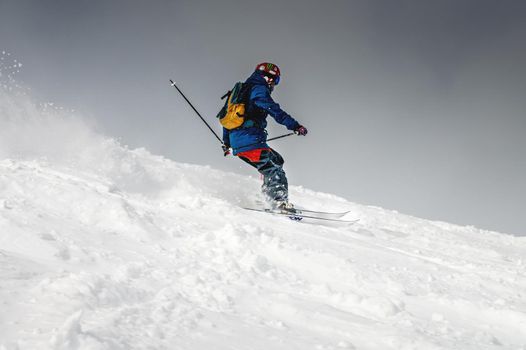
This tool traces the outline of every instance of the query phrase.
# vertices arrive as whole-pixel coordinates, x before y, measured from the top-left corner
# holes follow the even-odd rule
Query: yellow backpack
[[[222,126],[229,130],[235,129],[241,126],[245,120],[245,112],[246,104],[248,101],[248,94],[250,90],[249,85],[241,82],[237,82],[232,89],[221,98],[223,99],[227,97],[225,104],[217,116]]]

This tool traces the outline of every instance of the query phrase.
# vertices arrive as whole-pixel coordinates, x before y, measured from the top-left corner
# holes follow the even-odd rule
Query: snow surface
[[[264,349],[526,349],[526,238],[420,219],[379,208],[351,203],[340,197],[291,186],[291,197],[298,205],[332,211],[352,210],[345,219],[361,218],[353,226],[291,221],[285,218],[239,209],[256,203],[261,180],[214,170],[209,167],[177,163],[141,149],[131,150],[95,132],[83,119],[49,105],[37,106],[28,97],[4,92],[0,96],[0,349]]]

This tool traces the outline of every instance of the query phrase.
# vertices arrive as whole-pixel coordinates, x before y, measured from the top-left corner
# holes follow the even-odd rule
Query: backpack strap
[[[226,94],[221,97],[221,101],[222,100],[226,98],[229,97],[232,91],[230,89]]]

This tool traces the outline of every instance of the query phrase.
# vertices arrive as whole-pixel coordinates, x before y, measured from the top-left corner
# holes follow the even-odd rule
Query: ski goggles
[[[267,82],[272,83],[275,85],[278,85],[280,81],[280,77],[279,75],[275,75],[265,72],[263,73],[266,78]]]

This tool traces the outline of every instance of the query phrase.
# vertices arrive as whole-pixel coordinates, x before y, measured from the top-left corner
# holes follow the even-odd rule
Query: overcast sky
[[[204,116],[220,131],[214,117],[221,105],[220,96],[238,80],[244,80],[261,60],[275,62],[282,70],[282,79],[273,96],[284,109],[309,129],[309,136],[282,139],[272,144],[284,157],[290,184],[333,193],[359,203],[381,206],[417,216],[517,234],[526,234],[526,62],[526,1],[446,0],[276,1],[204,1],[0,0],[0,49],[10,51],[24,66],[20,77],[38,99],[73,108],[96,120],[102,131],[132,147],[143,147],[177,161],[203,164],[245,174],[254,174],[253,170],[236,158],[224,159],[220,146],[167,81],[174,78]],[[288,131],[270,121],[269,133],[272,137]]]

